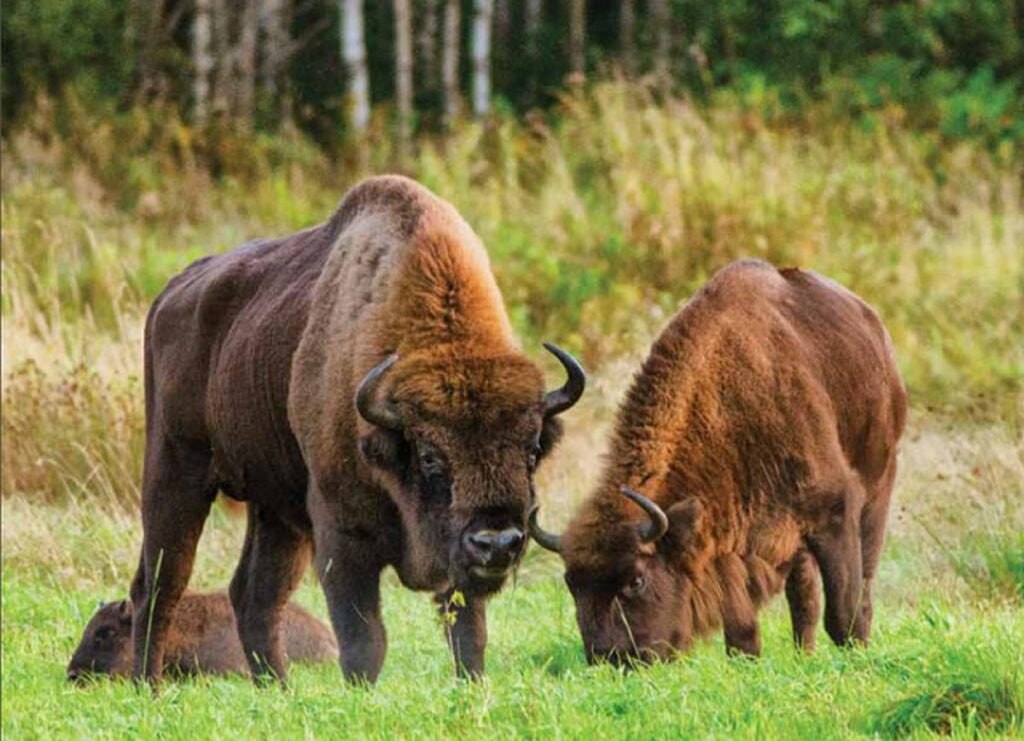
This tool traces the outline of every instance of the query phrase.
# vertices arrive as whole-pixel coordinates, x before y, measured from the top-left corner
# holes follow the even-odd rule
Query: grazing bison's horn
[[[358,412],[367,422],[383,428],[398,431],[402,430],[404,425],[394,404],[390,402],[383,402],[375,400],[375,393],[379,382],[384,373],[397,361],[397,355],[393,354],[371,370],[360,383],[356,393],[355,401]]]
[[[556,390],[548,392],[545,397],[545,416],[557,415],[573,406],[579,399],[584,392],[586,380],[585,372],[580,364],[573,356],[551,343],[545,342],[544,347],[550,352],[557,357],[567,372],[568,378],[564,386]]]
[[[534,506],[530,511],[528,515],[528,526],[531,535],[537,543],[547,550],[560,553],[562,546],[562,536],[544,531],[537,522],[537,517],[540,507]]]
[[[642,543],[652,543],[660,539],[667,532],[669,525],[668,518],[660,507],[653,501],[641,494],[625,486],[621,486],[621,493],[636,504],[648,514],[651,522],[637,526],[637,533]]]

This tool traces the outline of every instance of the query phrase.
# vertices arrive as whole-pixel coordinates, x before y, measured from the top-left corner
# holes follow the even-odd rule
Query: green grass
[[[491,602],[488,678],[479,685],[456,681],[430,600],[389,581],[383,598],[391,648],[379,684],[371,690],[344,687],[337,666],[293,668],[288,689],[256,689],[243,679],[208,678],[168,684],[156,699],[126,682],[100,682],[81,690],[64,682],[64,666],[97,600],[123,595],[128,575],[122,555],[135,547],[132,515],[18,503],[6,506],[3,587],[3,732],[4,738],[119,737],[285,737],[334,736],[378,738],[494,735],[567,738],[688,736],[725,738],[782,737],[831,738],[873,734],[922,734],[930,728],[965,736],[984,731],[1024,734],[1024,614],[1019,604],[969,601],[936,595],[882,603],[869,650],[837,650],[824,639],[818,653],[807,657],[792,649],[782,601],[765,613],[765,655],[760,661],[728,660],[719,639],[710,641],[679,662],[632,673],[585,665],[569,598],[549,557],[533,553],[514,586]],[[213,588],[226,582],[243,522],[217,513],[204,537],[195,582]],[[322,593],[307,579],[296,598],[322,616],[325,612]],[[45,540],[57,546],[48,558],[31,555]]]

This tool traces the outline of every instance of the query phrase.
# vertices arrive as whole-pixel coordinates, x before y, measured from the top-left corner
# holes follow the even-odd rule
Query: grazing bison
[[[328,222],[286,238],[251,242],[221,256],[200,259],[171,281],[149,311],[145,335],[146,445],[142,499],[144,543],[132,591],[136,677],[159,680],[171,615],[188,581],[198,538],[217,490],[247,503],[248,527],[243,552],[229,589],[242,643],[254,677],[285,674],[278,626],[282,609],[313,552],[341,652],[341,665],[346,679],[374,681],[387,650],[380,610],[379,572],[392,565],[406,587],[433,592],[457,614],[447,633],[459,672],[480,674],[486,640],[485,600],[499,589],[522,555],[534,470],[560,434],[558,414],[574,404],[585,387],[583,371],[569,355],[549,345],[568,373],[566,385],[545,394],[541,370],[518,349],[483,245],[453,207],[407,178],[388,176],[368,179],[351,190]],[[466,600],[449,599],[458,589]]]
[[[248,673],[248,668],[239,639],[232,606],[226,593],[186,593],[180,599],[167,634],[164,657],[164,670],[176,675]],[[132,604],[128,599],[102,605],[89,622],[67,669],[67,678],[72,681],[80,681],[96,674],[126,677],[131,674],[133,664],[132,629]],[[305,663],[317,663],[337,660],[338,653],[337,643],[329,628],[301,607],[289,602],[284,608],[281,620],[284,648],[288,660]]]
[[[621,407],[599,486],[560,536],[543,531],[531,511],[530,530],[539,544],[562,555],[588,659],[634,660],[669,656],[690,646],[693,639],[722,626],[729,651],[760,654],[757,609],[785,583],[796,643],[812,650],[819,611],[818,573],[824,583],[826,631],[837,644],[867,640],[872,616],[871,587],[882,545],[896,462],[896,445],[904,426],[906,398],[887,333],[874,311],[854,294],[814,273],[747,260],[725,267],[687,303],[657,340]]]

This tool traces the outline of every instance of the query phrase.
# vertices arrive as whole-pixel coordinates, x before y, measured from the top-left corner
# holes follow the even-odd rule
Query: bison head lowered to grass
[[[812,649],[819,612],[819,572],[824,585],[827,631],[836,644],[868,640],[872,613],[871,589],[882,544],[896,462],[896,446],[904,425],[906,398],[887,333],[873,310],[849,291],[808,271],[776,269],[760,261],[740,261],[722,270],[682,309],[656,341],[619,412],[601,483],[560,537],[542,530],[531,512],[530,527],[538,543],[561,554],[588,658],[620,661],[669,656],[690,646],[693,638],[723,626],[728,649],[753,654],[761,652],[756,610],[785,583],[796,642]]]
[[[569,374],[565,386],[545,393],[541,370],[518,349],[482,243],[452,207],[409,179],[389,176],[369,179],[352,189],[328,222],[285,238],[252,242],[220,256],[203,258],[171,281],[148,313],[145,342],[146,446],[142,502],[144,542],[133,589],[134,676],[159,679],[171,615],[189,577],[198,537],[217,490],[248,503],[248,528],[242,555],[230,589],[242,644],[254,674],[284,676],[279,615],[314,551],[347,678],[373,681],[379,673],[387,646],[380,611],[379,576],[390,565],[408,587],[434,591],[445,605],[456,588],[466,596],[448,633],[458,669],[475,675],[483,670],[486,598],[499,589],[522,554],[534,469],[559,436],[558,414],[572,406],[584,389],[583,371],[569,355],[549,345]]]

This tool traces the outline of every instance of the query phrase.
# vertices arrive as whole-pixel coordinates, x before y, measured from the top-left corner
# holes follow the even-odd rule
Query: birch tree
[[[475,0],[472,34],[473,82],[473,112],[478,117],[486,116],[490,112],[491,92],[490,63],[491,29],[493,10],[493,0]]]
[[[351,107],[350,121],[354,131],[358,133],[365,132],[369,119],[369,84],[366,57],[362,0],[340,0],[340,7],[342,15],[342,56],[348,75],[348,83],[349,103]]]
[[[292,47],[290,30],[292,9],[290,0],[262,0],[260,19],[263,41],[259,72],[259,86],[264,103],[271,112],[276,114],[286,121],[291,120],[291,105],[285,77],[286,68]]]
[[[444,11],[444,27],[442,67],[444,114],[445,125],[450,127],[459,114],[461,104],[459,90],[459,61],[461,32],[460,25],[461,15],[460,0],[446,0]]]
[[[669,82],[671,44],[671,29],[669,8],[667,0],[649,0],[649,7],[655,29],[654,70],[655,76],[660,84],[664,85]]]
[[[620,36],[620,51],[623,71],[629,78],[636,75],[635,32],[635,0],[620,0],[620,22],[619,26]]]
[[[574,81],[581,82],[584,75],[585,55],[585,0],[571,0],[570,7],[570,65]]]
[[[238,122],[247,127],[252,124],[256,77],[257,49],[259,23],[258,0],[245,0],[242,4],[240,16],[241,26],[238,40],[234,80],[235,96],[234,113]]]
[[[208,122],[211,92],[211,77],[214,66],[214,60],[211,48],[211,0],[195,0],[192,41],[192,56],[194,67],[193,89],[194,121],[198,126],[203,126]]]
[[[396,63],[396,84],[398,119],[398,132],[404,156],[411,138],[413,81],[413,59],[410,0],[393,0],[395,25]]]
[[[422,71],[420,84],[425,89],[433,91],[437,89],[438,79],[437,54],[438,12],[438,0],[422,0],[420,7],[421,16],[418,20],[418,29],[416,40]]]

